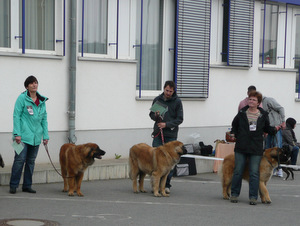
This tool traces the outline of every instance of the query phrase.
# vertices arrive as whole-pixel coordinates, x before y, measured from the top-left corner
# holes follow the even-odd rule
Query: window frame
[[[162,27],[163,32],[162,37],[162,57],[161,61],[162,65],[161,70],[161,89],[157,90],[143,90],[139,87],[136,87],[136,99],[140,99],[149,97],[153,97],[158,95],[162,92],[165,81],[174,79],[174,67],[175,61],[174,63],[175,47],[175,16],[176,0],[159,0],[163,2],[163,7],[162,12],[163,16]],[[134,42],[133,46],[134,52],[134,59],[136,59],[135,52],[135,48],[139,48],[139,43]],[[137,4],[135,4],[135,12],[137,12]],[[137,67],[139,67],[141,63],[137,62]],[[171,63],[172,59],[173,68],[171,68]],[[139,17],[135,16],[136,20]],[[136,34],[136,29],[134,33]],[[135,0],[140,1],[142,0]]]
[[[19,0],[11,0],[11,10],[10,14],[11,18],[11,35],[10,33],[11,41],[11,48],[0,47],[0,53],[8,53],[29,54],[52,55],[65,56],[65,0],[61,1],[62,0],[55,0],[55,23],[54,38],[55,36],[54,50],[52,51],[44,50],[40,50],[26,49],[23,44],[22,47],[19,43],[22,38],[23,34],[23,29],[20,35],[20,24],[19,22],[21,18],[23,22],[23,15],[19,15],[19,10],[23,11],[23,7],[25,0],[22,0],[22,5],[19,4]]]

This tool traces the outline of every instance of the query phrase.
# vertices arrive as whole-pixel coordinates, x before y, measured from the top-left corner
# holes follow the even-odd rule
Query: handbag
[[[227,130],[225,137],[226,142],[236,142],[236,140],[235,136],[228,131]]]

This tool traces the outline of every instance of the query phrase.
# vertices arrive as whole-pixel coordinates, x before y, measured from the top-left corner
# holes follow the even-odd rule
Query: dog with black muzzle
[[[101,159],[106,152],[100,149],[98,145],[94,143],[90,143],[78,145],[68,143],[61,146],[59,158],[61,167],[62,174],[64,181],[64,187],[63,191],[68,193],[69,196],[74,196],[75,189],[78,196],[83,196],[83,195],[80,189],[84,174],[84,172],[87,168],[89,166],[93,164],[96,158]]]
[[[282,148],[273,147],[265,150],[262,158],[260,164],[259,173],[260,171],[259,186],[259,191],[262,203],[269,204],[272,202],[270,198],[268,190],[266,185],[270,178],[272,177],[273,171],[279,164],[287,161],[288,159],[286,150]],[[235,162],[235,158],[234,153],[225,157],[222,166],[222,170],[219,172],[222,178],[223,196],[224,199],[228,199],[230,198],[232,178],[233,177]],[[247,163],[243,175],[243,179],[249,181],[249,169]]]
[[[165,191],[165,186],[168,174],[171,170],[180,160],[181,155],[187,154],[186,148],[181,141],[172,141],[158,147],[152,147],[144,143],[140,143],[135,145],[130,148],[129,157],[129,162],[130,170],[129,175],[133,182],[133,192],[137,193],[139,192],[147,192],[144,188],[144,179],[146,174],[151,175],[151,182],[154,196],[159,197],[163,196],[166,197],[170,196]],[[139,176],[139,187],[137,184],[137,179]]]

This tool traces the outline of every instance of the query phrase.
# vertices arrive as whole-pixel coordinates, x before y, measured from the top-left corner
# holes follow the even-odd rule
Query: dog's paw
[[[69,192],[68,195],[69,196],[74,196],[74,193],[73,192]]]
[[[169,197],[171,195],[164,193],[162,193],[162,196],[165,197]]]
[[[83,197],[84,196],[83,193],[79,192],[77,192],[77,194],[79,197]]]
[[[68,192],[68,190],[63,189],[62,192]]]
[[[162,195],[158,193],[154,193],[154,196],[157,197],[161,197]]]
[[[143,189],[144,190],[140,190],[140,192],[145,193],[147,193],[147,191]]]
[[[271,204],[273,202],[270,200],[266,200],[261,202],[264,204]]]

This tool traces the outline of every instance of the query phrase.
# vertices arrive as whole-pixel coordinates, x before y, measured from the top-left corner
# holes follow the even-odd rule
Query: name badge
[[[35,115],[34,114],[32,106],[27,106],[28,113],[31,115]]]
[[[250,123],[249,127],[250,131],[256,131],[256,123],[254,122],[250,122]]]

